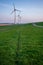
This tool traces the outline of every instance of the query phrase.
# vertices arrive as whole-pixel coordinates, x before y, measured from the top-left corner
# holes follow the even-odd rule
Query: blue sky
[[[16,8],[22,11],[21,14],[21,22],[25,23],[24,22],[26,23],[31,22],[43,21],[43,0],[0,0],[0,23],[11,23],[12,22],[13,24],[14,20],[14,14],[10,15],[12,14],[10,14],[13,9],[13,2],[15,4]],[[18,14],[18,13],[17,12],[17,14]],[[18,20],[17,19],[17,21],[18,21]]]

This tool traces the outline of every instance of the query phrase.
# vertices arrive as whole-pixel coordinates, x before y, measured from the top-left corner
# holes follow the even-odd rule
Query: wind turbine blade
[[[13,2],[13,6],[15,10],[15,4]]]
[[[22,12],[20,10],[16,9],[16,11]]]
[[[14,11],[11,12],[11,13],[12,14]]]

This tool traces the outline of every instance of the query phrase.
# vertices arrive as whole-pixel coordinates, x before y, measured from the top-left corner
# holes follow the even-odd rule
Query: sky
[[[20,13],[21,16],[21,23],[25,23],[36,22],[43,21],[43,0],[0,0],[0,23],[14,23],[14,12],[12,15],[11,12],[12,12],[14,8],[13,4],[15,4],[15,7],[20,10],[21,10],[21,15]],[[16,23],[18,23],[18,15],[19,13],[17,11],[16,13]]]

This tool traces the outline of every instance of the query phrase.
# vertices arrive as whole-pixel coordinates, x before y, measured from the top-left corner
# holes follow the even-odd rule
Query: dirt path
[[[35,23],[32,23],[33,26],[43,28],[43,26],[36,25]]]

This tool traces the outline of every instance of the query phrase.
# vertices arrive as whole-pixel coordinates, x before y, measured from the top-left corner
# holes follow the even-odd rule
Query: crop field
[[[0,65],[43,65],[43,28],[34,27],[32,24],[21,24],[19,25],[12,25],[4,26],[0,26]],[[19,47],[18,45],[19,42]],[[19,38],[19,40],[17,39]],[[19,36],[20,36],[21,37],[19,37]],[[18,55],[17,56],[17,54],[18,54]],[[18,61],[18,62],[17,63],[17,61]]]

